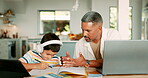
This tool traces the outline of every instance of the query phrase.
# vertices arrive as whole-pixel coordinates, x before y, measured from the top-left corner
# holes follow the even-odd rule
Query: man
[[[76,66],[97,67],[102,67],[103,52],[104,46],[104,40],[120,40],[120,33],[119,35],[118,31],[110,29],[104,29],[106,28],[102,27],[103,23],[103,20],[100,14],[96,12],[92,11],[88,12],[82,17],[81,22],[82,20],[81,26],[82,32],[83,30],[83,35],[84,37],[79,40],[76,44],[75,48],[74,57],[76,59],[70,58],[70,56],[68,52],[66,52],[66,56],[62,58],[63,62],[63,66],[68,67]]]

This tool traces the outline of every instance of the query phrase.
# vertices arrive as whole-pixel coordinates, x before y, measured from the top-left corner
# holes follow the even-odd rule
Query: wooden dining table
[[[85,76],[71,75],[72,78],[148,78],[148,74],[129,74],[127,75],[102,75],[102,77],[93,77]],[[96,74],[102,74],[98,72],[96,68],[91,67],[87,67],[89,68],[86,68],[86,71],[88,75],[91,74],[95,75]]]
[[[85,68],[86,72],[88,75],[87,76],[83,75],[75,75],[77,74],[66,75],[69,76],[65,78],[148,78],[148,74],[132,74],[128,75],[130,74],[126,75],[103,75],[99,72],[98,72],[96,68],[92,67],[87,67],[89,68]],[[27,78],[28,78],[28,77],[27,76]]]

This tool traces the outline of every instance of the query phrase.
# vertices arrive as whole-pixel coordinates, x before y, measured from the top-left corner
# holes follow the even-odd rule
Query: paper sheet
[[[42,70],[34,69],[29,72],[30,75],[43,75],[47,73],[51,72],[55,74],[59,74],[61,72],[69,72],[74,74],[85,75],[86,75],[86,72],[84,67],[67,67],[69,68],[63,67],[55,67],[51,68]]]
[[[41,75],[51,72],[57,74],[58,74],[58,72],[60,68],[61,67],[52,67],[54,68],[44,69],[45,70],[34,69],[29,72],[30,75]]]
[[[84,67],[71,67],[65,68],[67,67],[61,67],[58,73],[66,72],[68,72],[72,74],[85,75],[87,75]],[[65,74],[66,74],[67,73],[65,73]]]

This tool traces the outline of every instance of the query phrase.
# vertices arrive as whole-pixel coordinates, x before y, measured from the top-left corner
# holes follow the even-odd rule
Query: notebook
[[[52,68],[51,68],[43,70],[38,69],[34,69],[29,72],[30,74],[30,75],[34,76],[39,75],[43,75],[47,73],[48,74],[49,73],[60,74],[64,74],[69,75],[69,74],[73,75],[71,74],[76,75],[83,75],[87,76],[87,74],[84,67],[54,67]]]
[[[0,59],[0,75],[1,73],[0,77],[5,78],[21,78],[30,76],[30,75],[24,67],[20,61],[16,60],[1,59]]]
[[[104,47],[103,64],[102,74],[105,75],[123,74],[148,74],[148,40],[107,40],[106,42],[105,40]]]

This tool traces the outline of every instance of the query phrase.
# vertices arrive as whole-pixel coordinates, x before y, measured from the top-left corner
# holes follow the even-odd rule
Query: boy
[[[27,70],[36,69],[45,69],[50,67],[48,66],[59,65],[60,61],[59,57],[55,56],[60,49],[61,45],[62,47],[62,43],[59,38],[59,37],[52,33],[48,33],[44,35],[40,43],[42,44],[37,45],[37,49],[35,50],[31,50],[27,52],[24,56],[19,59]]]

